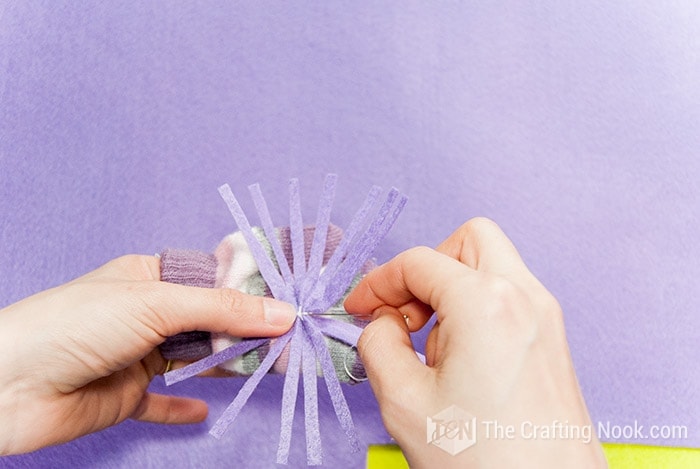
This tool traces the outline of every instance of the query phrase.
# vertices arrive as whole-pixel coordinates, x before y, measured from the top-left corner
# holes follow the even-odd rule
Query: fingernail
[[[268,324],[275,326],[282,326],[290,324],[296,318],[296,313],[292,305],[288,303],[272,299],[267,298],[263,300],[263,304],[265,319]]]

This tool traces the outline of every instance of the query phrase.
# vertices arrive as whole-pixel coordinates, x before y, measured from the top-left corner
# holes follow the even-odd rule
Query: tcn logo
[[[431,417],[427,417],[427,443],[432,444],[454,456],[472,446],[476,443],[476,418],[457,406],[453,405]]]

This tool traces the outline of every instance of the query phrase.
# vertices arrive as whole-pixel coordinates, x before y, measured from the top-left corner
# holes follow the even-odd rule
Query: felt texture
[[[680,448],[674,448],[653,446],[609,443],[603,445],[603,447],[610,469],[695,469],[700,467],[700,449]]]
[[[236,289],[246,293],[261,296],[272,296],[258,269],[257,264],[241,232],[237,232],[225,237],[212,255],[190,250],[166,249],[160,257],[161,279],[170,282],[201,287],[223,287]],[[194,331],[171,336],[159,347],[164,358],[195,361],[215,352],[216,357],[227,356],[231,358],[223,363],[209,361],[220,367],[239,375],[251,375],[258,367],[267,352],[267,344],[252,349],[243,347],[240,354],[217,355],[217,353],[242,340],[225,334]],[[355,377],[364,378],[364,369],[355,350],[349,344],[357,343],[357,338],[348,341],[349,336],[343,334],[336,340],[331,339],[337,335],[331,334],[326,340],[338,377],[343,382],[356,383]],[[312,226],[303,227],[304,254],[308,259],[313,253],[313,247],[316,246],[318,259],[313,265],[318,269],[330,259],[343,237],[343,230],[336,226],[325,222],[319,231]],[[290,232],[288,227],[269,229],[270,235],[275,237],[279,242],[270,243],[260,229],[253,228],[253,232],[281,273],[293,260]],[[337,319],[363,325],[365,321],[356,316],[349,317],[343,308],[341,299],[325,312]],[[281,373],[286,371],[289,351],[287,346],[275,362],[271,371]],[[375,265],[369,259],[355,277],[355,283]],[[291,272],[284,282],[293,282]],[[256,202],[256,210],[266,208]],[[343,327],[335,327],[336,331],[344,331]],[[327,233],[322,239],[317,233]],[[278,262],[277,252],[281,258],[284,262]]]
[[[160,277],[162,281],[205,288],[214,288],[216,281],[216,273],[218,266],[218,262],[215,256],[196,251],[171,249],[167,249],[160,254]],[[200,331],[189,331],[168,338],[159,348],[164,358],[168,359],[195,360],[211,354],[212,350],[211,337],[208,332]]]
[[[688,425],[688,439],[638,443],[700,447],[699,314],[700,245],[697,241],[700,168],[700,67],[696,59],[700,41],[700,11],[694,1],[503,2],[498,5],[475,1],[436,5],[424,2],[274,4],[130,1],[74,5],[65,1],[0,1],[0,279],[1,306],[78,276],[125,252],[153,254],[171,245],[211,252],[232,226],[214,188],[226,181],[238,188],[258,180],[277,201],[287,197],[288,177],[299,177],[303,212],[312,221],[324,173],[339,173],[333,222],[346,228],[369,184],[395,185],[411,196],[411,202],[375,254],[380,262],[413,245],[436,245],[469,217],[483,214],[496,220],[517,245],[526,263],[562,303],[574,363],[593,419],[623,425],[639,423]],[[167,427],[130,422],[65,445],[2,460],[5,467],[159,467],[257,465],[261,455],[276,453],[279,418],[261,419],[255,408],[266,408],[266,395],[281,396],[283,376],[265,378],[230,432],[240,445],[220,443],[206,434],[242,383],[192,379],[178,385],[177,394],[202,396],[212,407],[206,425]],[[388,442],[368,385],[344,389],[362,442]],[[326,466],[363,468],[364,458],[350,452],[342,431],[322,435]],[[320,427],[338,428],[330,401],[319,392]],[[289,465],[306,463],[306,450],[293,445]],[[285,219],[289,207],[269,206],[273,219]],[[152,390],[174,393],[157,378]],[[424,334],[414,340],[422,350]]]
[[[602,446],[610,469],[694,469],[700,466],[700,449],[678,448],[623,444],[613,444],[609,443]],[[367,460],[366,469],[408,469],[408,464],[401,451],[397,445],[370,445],[367,452]]]
[[[238,233],[245,239],[245,246],[229,249],[233,257],[242,251],[249,251],[267,287],[275,298],[291,303],[298,311],[293,327],[283,335],[268,340],[269,346],[266,354],[209,433],[218,439],[232,425],[264,376],[279,361],[282,354],[287,351],[287,365],[282,397],[280,435],[276,463],[288,464],[300,369],[303,368],[303,380],[311,385],[316,383],[316,362],[318,362],[339,423],[346,435],[352,452],[360,452],[360,443],[347,403],[340,385],[339,375],[343,370],[352,380],[354,376],[347,367],[340,371],[333,359],[323,331],[330,330],[332,339],[344,340],[352,351],[356,346],[362,330],[347,320],[350,316],[330,311],[331,305],[338,305],[347,294],[352,278],[357,276],[378,244],[383,240],[405,205],[408,198],[393,187],[377,211],[368,217],[363,207],[354,217],[351,242],[331,247],[350,246],[342,253],[342,260],[331,268],[331,264],[322,265],[326,252],[337,175],[330,174],[326,176],[309,251],[301,212],[298,178],[289,181],[289,236],[291,240],[293,269],[288,276],[282,266],[291,261],[285,256],[276,260],[274,253],[283,253],[279,230],[268,230],[272,237],[260,238],[260,230],[251,226],[237,199],[228,185],[219,186],[219,192],[226,203],[240,231],[229,238],[234,239]],[[237,340],[226,348],[181,369],[164,374],[166,385],[174,384],[261,346],[263,341],[259,338]],[[308,465],[322,465],[322,459],[317,404],[305,399],[304,403],[311,408],[305,411],[305,423]],[[261,219],[268,218],[267,205],[256,186],[249,186]],[[358,220],[366,222],[363,230],[355,233]],[[238,271],[236,263],[231,262],[230,269]],[[302,368],[302,350],[307,356]],[[168,264],[160,270],[167,272],[171,269]],[[321,269],[328,275],[321,279]],[[312,396],[317,396],[317,391],[312,389]],[[260,288],[257,295],[266,293]],[[317,303],[321,298],[327,303]],[[223,258],[217,265],[223,265]],[[373,188],[371,194],[378,192]]]

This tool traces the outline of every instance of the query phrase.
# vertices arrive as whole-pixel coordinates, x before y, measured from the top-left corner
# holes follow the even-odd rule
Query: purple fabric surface
[[[176,249],[166,249],[160,255],[160,273],[162,281],[204,288],[213,288],[216,281],[217,261],[214,255],[192,250]]]
[[[167,338],[159,347],[159,349],[163,357],[168,360],[198,360],[212,353],[211,340],[211,333],[204,331],[191,331],[178,334]]]
[[[574,362],[594,420],[624,425],[633,423],[688,425],[688,440],[644,440],[648,443],[700,446],[699,302],[700,245],[697,241],[700,167],[700,67],[695,59],[700,42],[700,13],[691,2],[539,2],[536,6],[511,0],[496,6],[474,1],[436,7],[427,3],[269,5],[174,2],[65,5],[11,0],[0,3],[0,279],[0,306],[78,276],[112,258],[128,252],[152,254],[173,245],[211,252],[232,225],[215,189],[226,181],[238,192],[252,182],[261,182],[270,201],[286,199],[288,177],[300,177],[304,215],[314,217],[314,192],[327,172],[339,173],[333,223],[346,227],[369,185],[397,186],[412,200],[376,254],[380,262],[416,244],[435,245],[469,217],[483,214],[496,220],[512,238],[532,270],[562,303]],[[166,467],[252,465],[276,451],[279,413],[269,411],[267,399],[280,401],[283,376],[265,378],[240,415],[241,423],[217,442],[206,433],[244,380],[191,380],[178,385],[177,393],[201,397],[212,405],[208,422],[199,426],[167,427],[130,422],[62,446],[1,460],[6,467]],[[324,466],[363,468],[364,458],[348,450],[329,400],[319,393],[319,416],[324,446]],[[369,386],[344,387],[362,442],[388,442]],[[306,463],[305,450],[292,448],[290,466]],[[273,220],[286,220],[288,206],[269,206]],[[154,391],[174,392],[157,379]],[[295,419],[295,433],[304,431],[302,419]],[[415,341],[422,351],[424,334]]]
[[[215,256],[197,251],[177,249],[165,249],[160,256],[160,275],[162,281],[205,288],[213,288],[216,281],[217,260]],[[189,331],[169,337],[159,347],[161,353],[165,359],[198,360],[212,353],[210,332],[200,331]]]

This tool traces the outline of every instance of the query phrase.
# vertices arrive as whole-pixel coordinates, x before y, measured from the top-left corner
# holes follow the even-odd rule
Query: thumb
[[[408,386],[414,383],[421,383],[425,382],[423,375],[427,374],[429,370],[419,359],[411,343],[408,327],[404,318],[398,311],[392,308],[382,307],[375,312],[375,317],[371,323],[366,326],[358,342],[358,350],[377,400],[381,405],[387,400],[396,400]]]
[[[135,299],[140,301],[143,307],[134,309],[139,316],[139,320],[164,337],[170,336],[183,332],[197,330],[226,333],[238,337],[256,337],[278,336],[289,330],[296,317],[296,313],[292,305],[275,299],[249,295],[234,289],[193,287],[157,281],[146,283],[146,293]]]

